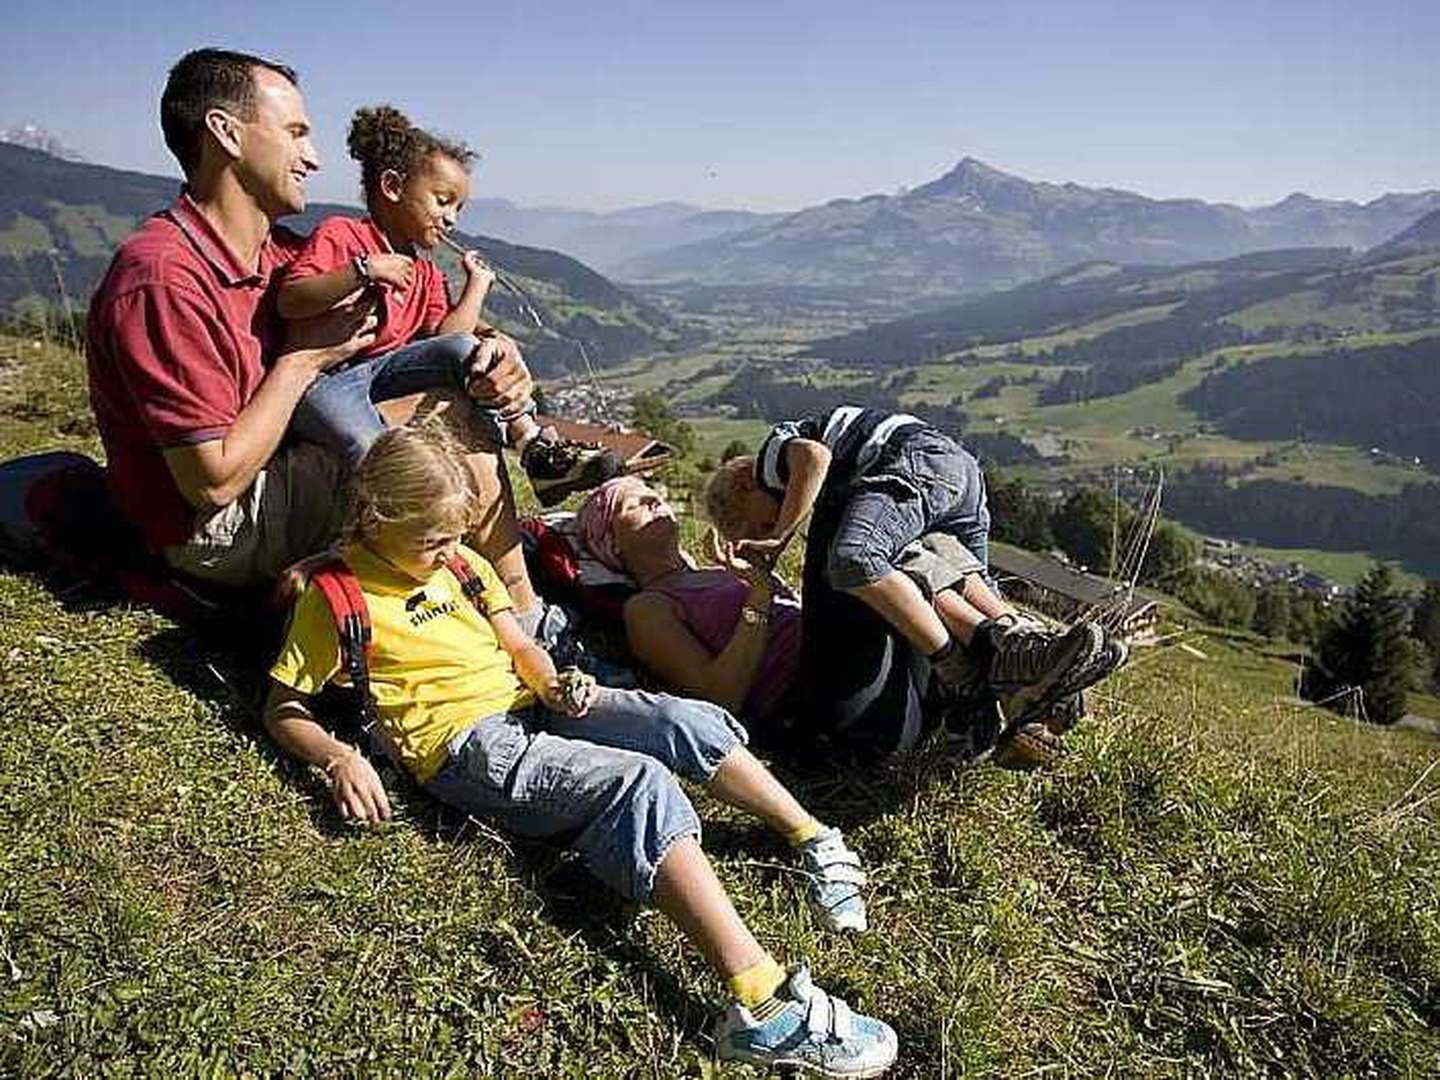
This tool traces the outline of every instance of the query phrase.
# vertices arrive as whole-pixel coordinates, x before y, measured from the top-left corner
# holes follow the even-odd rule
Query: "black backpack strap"
[[[466,598],[482,616],[488,617],[488,608],[484,596],[484,582],[465,558],[457,553],[447,559],[445,565],[457,579]]]

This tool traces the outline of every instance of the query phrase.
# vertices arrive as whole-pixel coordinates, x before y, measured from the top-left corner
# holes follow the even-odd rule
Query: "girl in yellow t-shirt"
[[[755,814],[792,842],[810,882],[809,900],[820,921],[834,929],[864,929],[863,870],[838,829],[822,827],[744,746],[744,730],[723,708],[683,698],[601,687],[587,679],[577,692],[566,692],[548,654],[526,635],[511,612],[505,588],[484,559],[458,544],[477,512],[461,458],[441,428],[399,429],[382,434],[359,466],[344,558],[359,580],[375,631],[368,676],[380,723],[401,762],[429,793],[464,812],[487,816],[527,838],[567,835],[594,874],[629,899],[652,903],[673,920],[726,982],[735,1000],[716,1026],[719,1056],[775,1067],[798,1066],[829,1076],[875,1076],[895,1060],[898,1039],[888,1024],[853,1011],[812,983],[804,966],[787,971],[758,943],[736,912],[700,846],[699,819],[674,774],[685,775],[722,800]],[[266,728],[287,751],[326,770],[341,814],[365,823],[390,817],[389,803],[377,774],[359,750],[334,738],[315,721],[306,702],[341,671],[339,640],[327,606],[312,585],[297,604],[265,709]],[[472,604],[445,563],[458,551],[483,582],[481,600]]]

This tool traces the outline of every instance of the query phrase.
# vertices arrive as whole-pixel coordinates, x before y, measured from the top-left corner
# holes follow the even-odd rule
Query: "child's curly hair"
[[[344,535],[347,541],[367,540],[383,524],[403,523],[467,533],[478,520],[477,494],[464,459],[464,450],[439,417],[433,417],[420,424],[389,429],[380,435],[359,465],[353,479],[353,493]]]
[[[708,479],[703,492],[704,515],[726,540],[735,540],[742,536],[746,526],[743,501],[750,488],[750,479],[753,475],[756,458],[752,455],[738,455],[720,464]]]
[[[465,143],[448,140],[417,127],[398,109],[390,105],[357,108],[351,122],[347,142],[350,156],[361,164],[363,193],[368,204],[378,190],[382,173],[392,169],[402,177],[410,176],[436,153],[446,155],[467,170],[476,155]]]

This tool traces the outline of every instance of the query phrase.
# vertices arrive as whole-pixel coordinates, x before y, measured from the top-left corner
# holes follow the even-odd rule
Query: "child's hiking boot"
[[[864,931],[867,927],[866,909],[859,890],[867,881],[858,855],[848,847],[840,829],[827,827],[796,849],[809,879],[808,900],[818,919],[831,930]]]
[[[806,966],[795,968],[775,994],[775,1002],[781,1007],[763,1021],[735,1002],[717,1024],[714,1035],[718,1057],[723,1060],[739,1060],[775,1070],[784,1068],[797,1069],[827,1077],[842,1078],[876,1077],[888,1069],[898,1054],[898,1040],[893,1028],[881,1021],[852,1011],[845,1002],[814,986]]]
[[[1105,635],[1100,626],[1092,622],[1081,622],[1058,634],[1032,624],[1017,620],[1006,623],[991,622],[989,637],[991,651],[986,679],[1000,700],[1006,719],[1013,726],[1028,722],[1060,697],[1080,689],[1104,676],[1099,661],[1105,646]]]
[[[969,650],[953,637],[941,654],[931,658],[933,682],[938,683],[946,694],[954,696],[969,696],[985,691],[985,670],[983,664],[974,657]]]
[[[946,752],[952,756],[970,759],[977,758],[995,746],[1004,724],[998,700],[987,691],[977,696],[973,696],[956,703],[942,715],[942,736]]]
[[[556,437],[547,428],[547,434],[538,435],[527,444],[521,455],[521,464],[541,505],[546,508],[556,505],[572,493],[591,489],[624,472],[624,464],[619,455],[597,443],[580,442]]]

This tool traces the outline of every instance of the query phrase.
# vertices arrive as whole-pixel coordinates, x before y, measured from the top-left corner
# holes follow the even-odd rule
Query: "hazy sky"
[[[312,197],[354,199],[356,171],[342,149],[347,118],[358,104],[393,101],[422,123],[467,140],[483,152],[476,192],[521,202],[607,208],[674,198],[709,206],[784,209],[926,182],[967,154],[1030,178],[1122,187],[1161,197],[1186,196],[1256,205],[1301,189],[1319,196],[1367,199],[1384,191],[1440,187],[1440,2],[1433,0],[1186,2],[872,2],[650,3],[246,4],[11,0],[3,17],[0,126],[35,121],[98,163],[174,173],[159,135],[155,109],[168,65],[188,48],[212,43],[267,54],[299,69],[326,166],[311,185]]]

